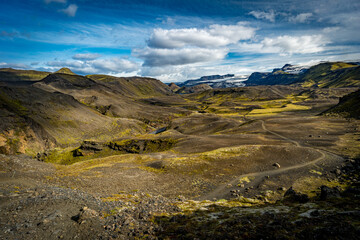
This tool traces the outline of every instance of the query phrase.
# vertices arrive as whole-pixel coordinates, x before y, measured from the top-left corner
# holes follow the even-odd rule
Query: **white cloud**
[[[247,23],[241,22],[234,25],[224,25],[214,24],[202,29],[195,28],[173,29],[169,30],[163,29],[155,29],[147,42],[149,46],[143,49],[137,49],[133,50],[133,55],[144,60],[143,66],[153,67],[183,65],[215,61],[224,59],[228,51],[227,47],[235,44],[242,40],[247,40],[252,38],[255,34],[255,28],[247,26]]]
[[[25,69],[29,68],[29,66],[25,64],[19,63],[12,63],[0,62],[0,68],[10,68],[21,69]]]
[[[98,58],[102,55],[98,54],[87,53],[83,54],[77,54],[72,57],[73,59],[78,60],[82,60],[84,61],[89,60],[93,60]]]
[[[78,9],[78,6],[75,4],[70,4],[67,8],[59,10],[61,12],[62,12],[70,17],[74,17],[75,16]]]
[[[271,22],[275,22],[275,19],[276,15],[274,11],[272,10],[268,11],[270,12],[256,11],[252,11],[248,13],[258,19],[262,19],[267,20]]]
[[[47,66],[56,67],[60,67],[60,68],[64,67],[73,68],[77,68],[75,69],[81,68],[85,66],[84,62],[80,61],[51,61],[46,63]]]
[[[303,13],[299,14],[297,16],[293,16],[289,18],[290,23],[291,22],[298,23],[304,23],[308,21],[313,15],[312,13]]]
[[[66,0],[44,0],[46,4],[47,3],[48,4],[52,2],[62,3],[66,3],[68,1]]]
[[[180,29],[173,29],[169,30],[163,29],[155,29],[152,35],[148,41],[148,46],[155,48],[181,48],[186,46],[207,47],[218,47],[236,43],[241,40],[246,40],[251,38],[254,36],[255,30],[254,28],[246,26],[246,24],[240,22],[235,25],[210,25],[209,28],[201,29],[196,28]]]
[[[195,48],[189,48],[169,49],[149,48],[139,50],[135,50],[134,53],[137,57],[144,59],[144,66],[161,66],[178,65],[182,65],[201,62],[208,62],[223,59],[227,53],[227,49],[217,49]]]
[[[113,59],[101,59],[95,60],[90,63],[93,68],[98,69],[98,70],[104,72],[108,71],[109,72],[132,72],[137,70],[141,67],[138,63],[125,59],[115,58],[111,58]]]
[[[75,72],[87,74],[110,74],[115,75],[113,74],[128,73],[137,72],[140,68],[140,64],[136,62],[131,61],[127,59],[120,58],[116,58],[104,59],[97,59],[84,61],[82,60],[71,61],[73,60],[61,61],[51,61],[46,63],[46,68],[52,71],[59,69],[57,68],[67,67]]]
[[[302,36],[296,37],[284,35],[285,36],[281,36],[274,38],[265,38],[261,43],[261,47],[264,53],[270,53],[290,54],[297,53],[304,54],[309,53],[315,53],[320,52],[324,50],[324,45],[328,42],[320,35],[316,35]]]
[[[179,82],[191,79],[201,78],[199,77],[203,76],[214,75],[218,74],[223,75],[231,73],[237,75],[249,74],[259,69],[257,68],[252,68],[241,66],[241,64],[231,64],[227,65],[209,64],[195,64],[190,66],[186,65],[187,66],[176,66],[154,67],[142,67],[140,74],[144,76],[154,77],[162,81],[167,82]]]

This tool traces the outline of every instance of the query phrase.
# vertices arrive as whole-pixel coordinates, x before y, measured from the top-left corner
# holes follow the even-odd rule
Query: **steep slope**
[[[343,116],[341,117],[360,119],[360,90],[359,90],[342,97],[337,105],[324,112],[323,115],[332,116]]]
[[[169,88],[173,91],[171,92],[175,92],[179,90],[181,88],[179,86],[174,83],[170,83],[169,86]]]
[[[155,105],[153,99],[150,102],[143,99],[156,98],[166,98],[173,94],[168,86],[157,80],[149,78],[120,78],[102,75],[94,75],[90,76],[92,79],[82,76],[55,73],[50,75],[33,85],[50,92],[61,92],[72,96],[80,102],[96,110],[104,115],[120,118],[131,118],[141,120],[145,122],[159,122],[159,125],[172,114],[184,112],[186,110],[171,107]]]
[[[12,82],[19,81],[38,81],[49,75],[51,73],[32,70],[19,70],[8,68],[0,68],[0,81]]]
[[[116,77],[105,75],[89,75],[86,77],[111,88],[115,90],[125,96],[134,97],[136,98],[140,97],[163,96],[167,96],[172,94],[171,89],[167,85],[156,79],[143,77]]]
[[[245,83],[247,86],[268,85],[288,85],[294,83],[298,81],[300,76],[296,74],[292,74],[285,72],[281,70],[277,70],[277,71],[270,73],[262,73],[258,72],[252,73],[248,79]]]
[[[60,73],[72,75],[76,75],[76,74],[72,72],[69,68],[62,68],[55,72],[56,73]]]
[[[300,84],[305,87],[317,86],[321,88],[344,87],[355,87],[360,86],[360,66],[355,64],[340,62],[332,62],[334,63],[328,62],[330,63],[322,63],[312,67],[304,74],[301,78]]]
[[[298,84],[304,87],[318,87],[322,88],[345,87],[355,87],[360,86],[360,66],[354,63],[336,62],[326,62],[313,66],[307,70],[299,70],[288,64],[280,69],[275,69],[270,73],[262,73],[256,72],[250,75],[249,79],[245,82],[247,86],[266,85],[283,85]]]
[[[0,87],[1,118],[0,133],[1,147],[4,153],[28,152],[32,154],[54,146],[60,146],[64,147],[78,144],[85,139],[108,140],[126,135],[132,135],[144,132],[144,124],[139,121],[121,118],[117,119],[105,116],[80,103],[71,96],[58,92],[50,92],[31,86],[22,86],[20,87]]]
[[[211,90],[213,88],[206,84],[198,84],[200,85],[189,86],[191,87],[184,86],[177,90],[176,93],[183,94],[195,93],[199,93],[207,90]]]

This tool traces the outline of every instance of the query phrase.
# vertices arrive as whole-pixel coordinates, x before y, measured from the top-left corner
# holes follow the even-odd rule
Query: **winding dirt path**
[[[262,128],[266,131],[287,141],[293,143],[296,147],[300,147],[310,149],[319,153],[321,156],[311,161],[287,167],[280,168],[272,170],[244,174],[237,177],[231,181],[226,183],[219,186],[214,190],[199,198],[199,200],[213,200],[214,198],[219,199],[226,197],[229,193],[230,189],[228,185],[235,186],[239,183],[239,180],[245,177],[250,177],[254,179],[249,183],[245,185],[248,187],[255,186],[259,184],[266,176],[270,176],[279,174],[287,171],[301,168],[318,163],[326,158],[342,158],[337,155],[314,148],[310,147],[303,147],[299,142],[295,141],[275,132],[271,131],[267,129],[263,120],[259,120],[262,122]]]

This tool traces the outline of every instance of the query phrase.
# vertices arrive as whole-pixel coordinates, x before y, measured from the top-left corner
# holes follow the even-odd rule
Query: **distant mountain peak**
[[[73,75],[78,75],[74,73],[68,68],[62,68],[60,69],[54,73],[59,73]]]

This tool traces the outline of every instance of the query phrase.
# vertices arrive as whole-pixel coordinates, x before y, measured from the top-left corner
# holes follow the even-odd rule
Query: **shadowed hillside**
[[[57,92],[52,93],[32,86],[28,87],[0,87],[0,98],[2,109],[2,124],[1,128],[3,143],[6,149],[14,148],[8,152],[36,153],[51,146],[61,146],[65,147],[80,143],[83,139],[98,139],[109,140],[116,137],[121,137],[125,135],[143,133],[144,129],[143,123],[139,121],[122,118],[118,119],[105,116],[79,102],[71,96]],[[33,142],[39,142],[39,144],[29,144]]]
[[[322,114],[332,116],[339,116],[343,117],[350,118],[360,119],[360,90],[357,91],[349,94],[341,98],[339,104],[326,111]]]

